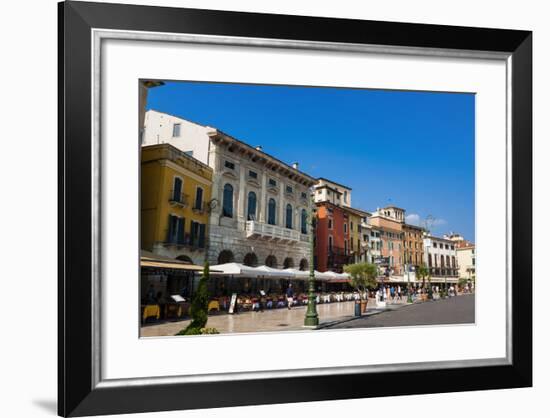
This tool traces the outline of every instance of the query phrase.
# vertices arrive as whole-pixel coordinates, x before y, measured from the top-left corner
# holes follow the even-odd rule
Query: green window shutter
[[[190,245],[193,245],[195,241],[195,224],[197,224],[193,221],[191,221],[190,230]]]
[[[199,227],[199,242],[198,246],[201,248],[204,248],[205,246],[205,231],[206,225],[204,224],[200,224]]]
[[[185,218],[181,217],[183,218],[178,218],[177,240],[177,244],[182,245],[184,244],[184,232],[185,222]]]
[[[173,228],[174,218],[176,218],[172,215],[169,215],[168,224],[167,236],[166,241],[169,243],[173,242],[172,241]]]

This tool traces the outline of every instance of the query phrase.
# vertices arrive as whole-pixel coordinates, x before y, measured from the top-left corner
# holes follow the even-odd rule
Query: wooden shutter
[[[174,218],[176,218],[175,216],[171,215],[169,215],[168,226],[166,242],[171,243],[173,238],[172,235]]]
[[[204,248],[205,246],[205,231],[206,225],[204,224],[200,224],[199,227],[199,242],[198,246],[201,248]]]
[[[178,218],[177,233],[177,244],[182,245],[184,244],[184,234],[185,222],[185,218],[181,217],[183,218]]]

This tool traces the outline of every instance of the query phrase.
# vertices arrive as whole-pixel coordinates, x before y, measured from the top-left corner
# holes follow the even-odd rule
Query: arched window
[[[258,259],[255,253],[247,253],[244,258],[243,261],[243,263],[244,265],[254,267],[258,265]]]
[[[255,220],[256,218],[256,201],[257,203],[256,195],[257,194],[252,191],[248,193],[248,198],[247,219],[250,220]]]
[[[231,184],[227,183],[224,187],[223,196],[223,208],[222,215],[226,217],[233,217],[233,187]]]
[[[292,212],[292,206],[289,204],[287,204],[286,209],[286,228],[291,229],[292,229],[292,219],[293,215]]]
[[[265,263],[266,266],[276,268],[277,266],[277,260],[275,256],[274,255],[270,255],[266,258]]]
[[[293,268],[294,266],[294,260],[292,258],[288,257],[286,259],[285,257],[283,264],[283,268],[287,269],[288,268]]]
[[[276,204],[275,199],[271,198],[270,197],[268,204],[268,224],[275,225],[276,223]]]
[[[229,263],[234,261],[234,257],[233,253],[229,250],[224,250],[220,252],[218,256],[218,264],[222,264]]]
[[[299,267],[300,270],[303,271],[307,270],[309,266],[308,260],[304,258],[302,259],[301,259]]]
[[[307,211],[304,209],[302,209],[301,214],[301,233],[303,234],[307,234]]]

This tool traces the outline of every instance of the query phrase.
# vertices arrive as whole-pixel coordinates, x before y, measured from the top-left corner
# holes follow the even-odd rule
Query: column
[[[267,215],[267,194],[266,190],[267,178],[266,171],[262,169],[261,180],[261,189],[260,198],[258,204],[258,218],[259,222],[263,223],[267,223],[266,213]]]
[[[284,216],[286,208],[284,196],[284,189],[285,185],[279,178],[278,182],[279,186],[279,192],[278,213],[278,218],[276,224],[282,227],[286,226],[285,225],[285,218]]]
[[[246,190],[245,171],[245,166],[241,163],[239,166],[240,173],[239,176],[239,181],[238,188],[239,186],[238,194],[238,198],[236,208],[237,206],[237,218],[240,220],[246,220],[245,213],[245,204],[246,198],[245,194]]]

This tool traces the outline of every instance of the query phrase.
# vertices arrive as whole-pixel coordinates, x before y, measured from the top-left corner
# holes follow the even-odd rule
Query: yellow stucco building
[[[141,248],[166,257],[183,260],[202,265],[205,260],[208,232],[208,221],[213,172],[211,168],[169,144],[160,144],[141,147]]]

